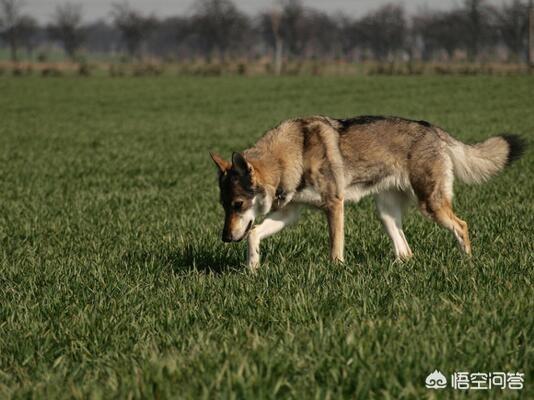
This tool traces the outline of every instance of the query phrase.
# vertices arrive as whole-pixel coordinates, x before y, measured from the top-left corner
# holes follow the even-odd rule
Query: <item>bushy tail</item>
[[[460,180],[467,184],[484,182],[504,169],[507,165],[521,157],[526,147],[526,142],[519,136],[511,134],[503,134],[488,139],[483,142],[472,145],[468,145],[454,139],[448,145],[449,154],[453,163],[454,173]]]

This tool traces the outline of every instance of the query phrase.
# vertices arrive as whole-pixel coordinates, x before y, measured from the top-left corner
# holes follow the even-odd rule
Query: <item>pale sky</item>
[[[404,4],[408,12],[414,12],[425,7],[442,10],[462,4],[464,0],[341,0],[303,0],[304,5],[332,13],[339,11],[352,16],[358,17],[375,8],[388,3]],[[129,0],[129,4],[135,8],[146,13],[153,13],[159,17],[188,13],[192,10],[195,0]],[[110,13],[111,5],[116,1],[110,0],[68,0],[73,3],[81,3],[83,7],[84,19],[87,23],[101,18],[108,19]],[[25,0],[25,11],[32,15],[41,22],[48,22],[56,5],[64,3],[66,0]],[[268,9],[279,2],[275,0],[233,0],[240,9],[249,14],[253,14]],[[495,4],[500,4],[505,0],[489,0]]]

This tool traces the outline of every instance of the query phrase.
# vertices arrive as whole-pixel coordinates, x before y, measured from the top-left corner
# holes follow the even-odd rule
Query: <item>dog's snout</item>
[[[222,236],[222,240],[223,242],[228,243],[233,241],[233,239],[232,235],[226,232],[223,232]]]

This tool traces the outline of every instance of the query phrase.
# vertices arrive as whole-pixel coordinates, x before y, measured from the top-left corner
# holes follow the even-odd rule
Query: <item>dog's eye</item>
[[[243,202],[241,201],[237,201],[233,203],[233,207],[235,211],[240,211],[242,210]]]

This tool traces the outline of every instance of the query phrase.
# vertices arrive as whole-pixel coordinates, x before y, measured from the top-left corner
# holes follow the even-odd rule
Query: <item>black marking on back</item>
[[[381,121],[388,120],[394,121],[396,120],[400,120],[417,123],[423,126],[429,128],[433,125],[427,121],[423,120],[414,120],[406,118],[398,117],[390,117],[370,115],[364,115],[351,118],[341,119],[336,119],[340,123],[343,130],[348,128],[354,125],[361,125],[370,124]]]
[[[341,125],[341,130],[345,130],[352,126],[356,125],[360,125],[371,124],[376,122],[385,120],[387,117],[381,116],[363,115],[365,116],[360,116],[351,118],[343,119],[336,119]]]
[[[398,119],[402,120],[407,122],[416,123],[424,127],[428,128],[432,128],[433,126],[432,124],[427,121],[423,120],[415,120],[406,118],[398,117]]]
[[[424,120],[420,120],[418,121],[414,121],[421,125],[425,127],[428,127],[429,128],[433,126],[428,122]]]

